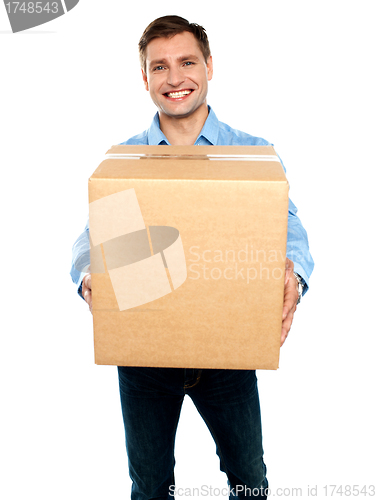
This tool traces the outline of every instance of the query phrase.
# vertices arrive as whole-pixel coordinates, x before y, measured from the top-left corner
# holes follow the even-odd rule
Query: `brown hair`
[[[207,35],[203,27],[194,23],[190,23],[185,19],[178,16],[172,15],[158,18],[151,22],[144,31],[139,43],[139,51],[140,63],[145,73],[146,71],[146,50],[147,46],[152,39],[163,37],[170,38],[177,34],[187,31],[193,34],[197,40],[206,63],[211,54]]]

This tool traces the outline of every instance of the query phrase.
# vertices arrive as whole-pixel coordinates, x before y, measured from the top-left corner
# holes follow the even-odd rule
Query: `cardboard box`
[[[283,301],[288,209],[288,184],[281,164],[272,147],[206,146],[113,146],[89,180],[89,215],[95,355],[96,364],[131,366],[244,369],[278,369]]]

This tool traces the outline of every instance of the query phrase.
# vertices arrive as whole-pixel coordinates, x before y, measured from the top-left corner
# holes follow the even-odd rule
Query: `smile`
[[[173,99],[177,99],[182,98],[188,95],[193,91],[191,90],[183,90],[181,91],[165,93],[166,96]]]

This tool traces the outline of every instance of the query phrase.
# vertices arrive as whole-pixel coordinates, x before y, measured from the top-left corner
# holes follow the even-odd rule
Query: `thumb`
[[[91,290],[91,274],[89,274],[85,276],[83,280],[85,286]]]

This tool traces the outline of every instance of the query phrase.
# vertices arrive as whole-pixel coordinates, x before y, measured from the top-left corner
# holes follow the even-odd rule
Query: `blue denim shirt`
[[[303,295],[308,289],[310,276],[315,266],[309,250],[307,234],[300,220],[297,216],[297,208],[289,199],[287,246],[287,257],[294,262],[294,269],[304,280]],[[195,141],[195,145],[245,145],[249,146],[256,145],[263,146],[272,144],[265,140],[232,128],[218,120],[213,110],[208,105],[209,113],[201,132]],[[78,238],[74,244],[72,251],[72,257],[71,276],[73,281],[78,287],[78,292],[81,296],[81,283],[84,275],[90,263],[89,246],[89,223],[87,222],[84,232]],[[159,116],[157,112],[149,129],[120,144],[131,145],[171,145],[160,128]]]

